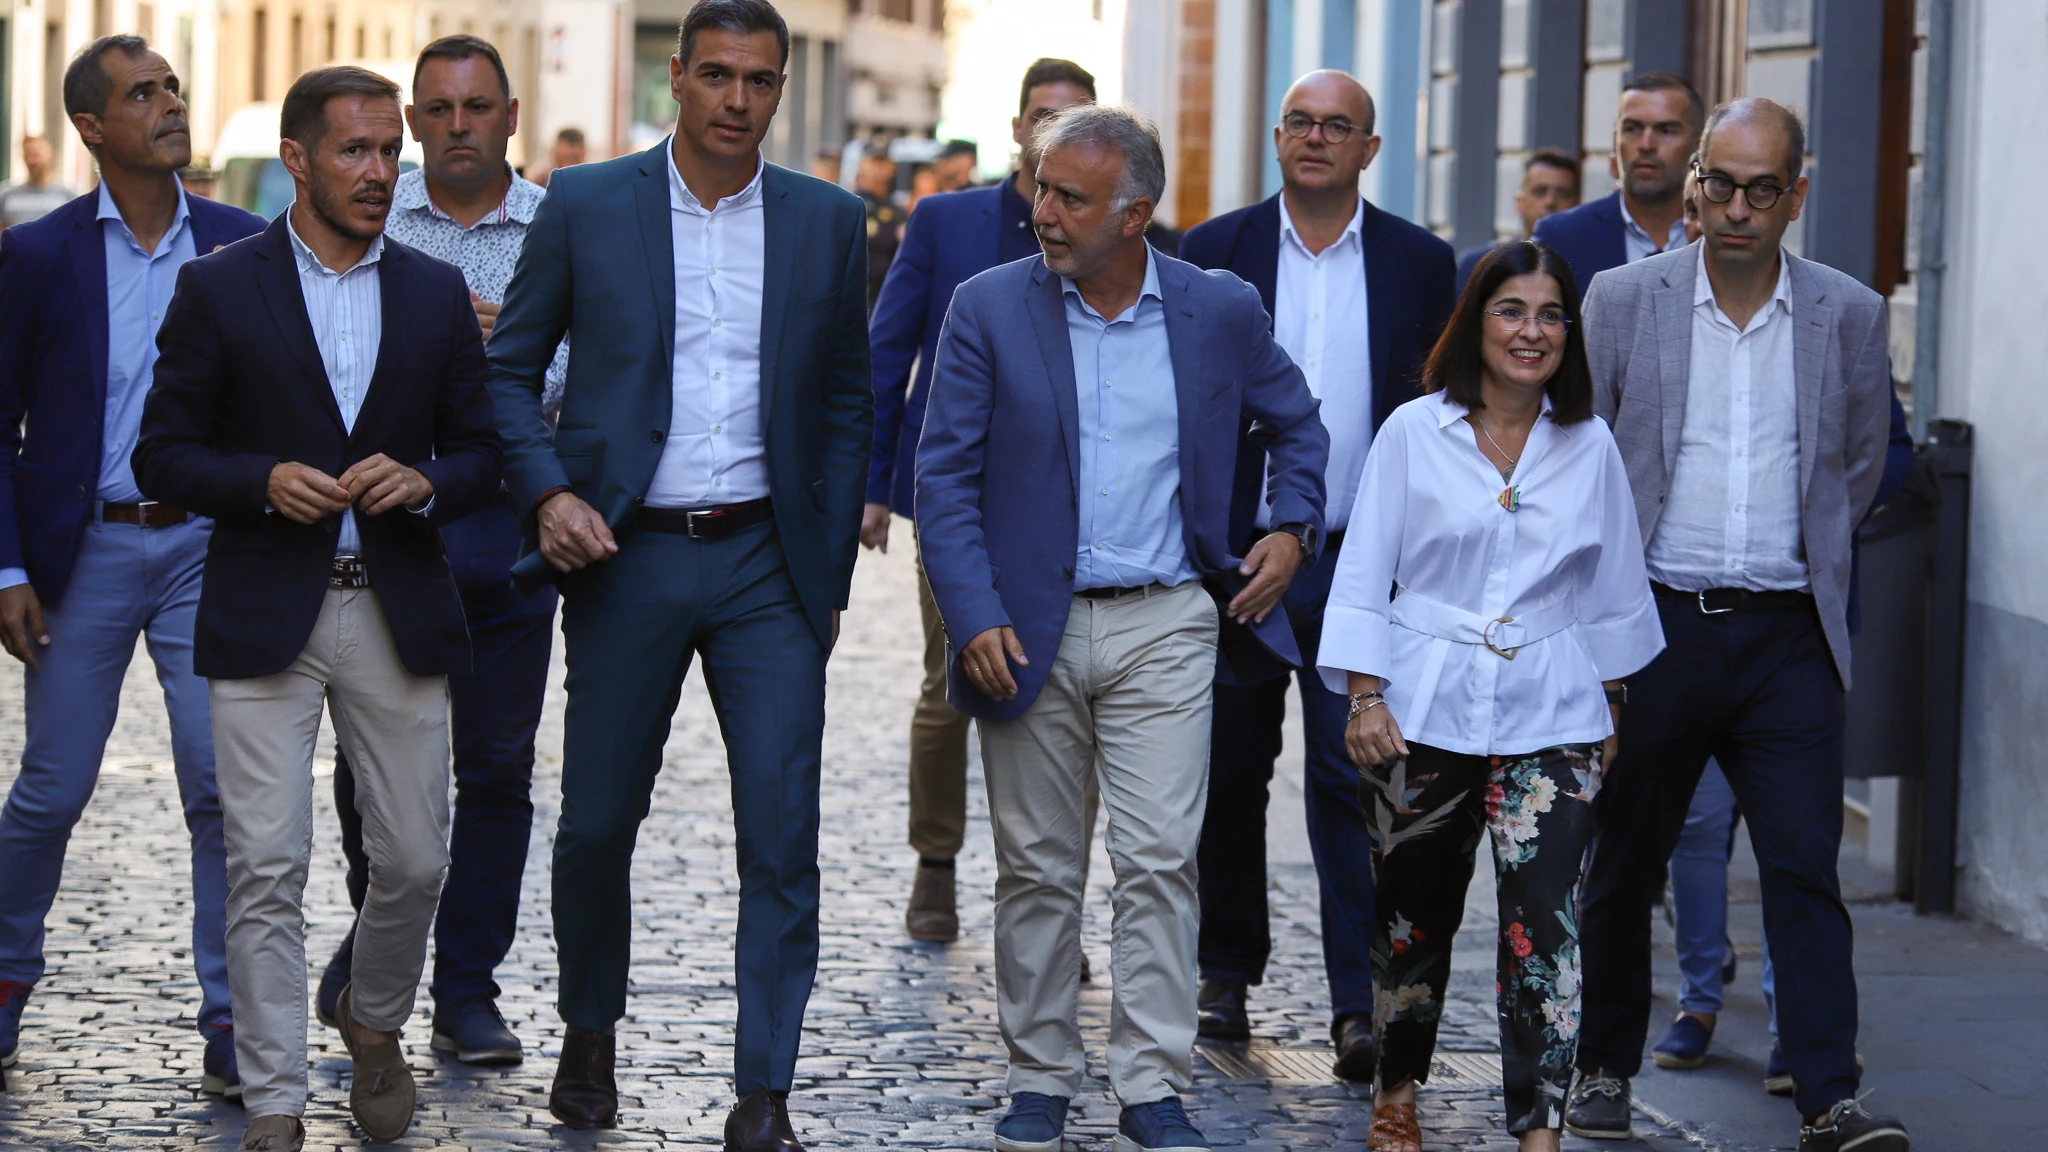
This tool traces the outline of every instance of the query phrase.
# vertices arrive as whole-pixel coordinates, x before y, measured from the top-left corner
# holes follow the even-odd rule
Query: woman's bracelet
[[[1374,707],[1383,705],[1385,701],[1382,693],[1378,691],[1361,693],[1353,693],[1349,695],[1349,706],[1347,718],[1355,718]]]

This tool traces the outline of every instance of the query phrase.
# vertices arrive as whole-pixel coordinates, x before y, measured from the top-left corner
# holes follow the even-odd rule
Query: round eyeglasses
[[[1317,120],[1304,114],[1296,113],[1283,117],[1282,128],[1288,136],[1297,139],[1304,139],[1316,128],[1321,127],[1323,139],[1330,144],[1342,144],[1357,128],[1350,120],[1336,118]]]
[[[1532,313],[1520,307],[1505,306],[1500,308],[1487,310],[1486,314],[1494,318],[1497,325],[1505,332],[1519,332],[1533,319],[1541,330],[1552,333],[1563,332],[1572,321],[1561,311],[1549,308]]]
[[[1738,183],[1723,175],[1705,173],[1696,165],[1693,171],[1701,194],[1708,200],[1717,204],[1727,204],[1739,190],[1753,210],[1769,210],[1787,190],[1767,180]]]

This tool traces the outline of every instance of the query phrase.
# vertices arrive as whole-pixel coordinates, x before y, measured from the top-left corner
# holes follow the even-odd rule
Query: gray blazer
[[[1883,298],[1840,271],[1789,254],[1800,453],[1801,520],[1809,575],[1824,631],[1845,689],[1851,681],[1847,616],[1853,529],[1875,496],[1885,460],[1891,395],[1886,306]],[[1688,394],[1693,301],[1699,257],[1693,245],[1598,273],[1583,299],[1584,333],[1594,383],[1596,412],[1609,423],[1626,466],[1645,543],[1651,540],[1671,484]]]

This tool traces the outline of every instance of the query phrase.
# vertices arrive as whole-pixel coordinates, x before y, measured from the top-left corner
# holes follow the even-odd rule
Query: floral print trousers
[[[1590,803],[1600,784],[1599,751],[1592,744],[1557,747],[1518,757],[1461,755],[1411,742],[1411,756],[1362,772],[1360,790],[1373,838],[1379,914],[1372,955],[1379,1082],[1384,1087],[1427,1081],[1451,968],[1451,943],[1459,928],[1479,843],[1490,836],[1498,885],[1499,914],[1497,995],[1508,1131],[1560,1128],[1575,1056],[1581,1000],[1576,895],[1584,856],[1595,827]]]

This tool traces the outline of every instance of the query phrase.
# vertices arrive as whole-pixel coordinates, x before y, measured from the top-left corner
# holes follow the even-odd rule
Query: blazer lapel
[[[635,183],[634,194],[651,294],[659,324],[657,336],[663,354],[662,365],[671,365],[674,357],[675,309],[675,284],[673,234],[670,216],[670,198],[667,167],[669,162],[663,151],[664,143],[642,154],[641,177]]]
[[[1626,228],[1623,216],[1626,210],[1621,200],[1621,193],[1617,190],[1602,201],[1605,225],[1600,231],[1605,249],[1601,262],[1604,268],[1619,267],[1627,263]],[[1588,276],[1588,282],[1577,286],[1582,295],[1591,281]]]
[[[77,288],[87,322],[87,345],[90,357],[96,411],[104,411],[107,391],[109,328],[107,300],[108,285],[103,230],[93,213],[81,212],[69,242]]]
[[[788,185],[779,168],[768,164],[763,174],[764,271],[759,342],[760,356],[760,425],[765,429],[769,426],[778,380],[779,351],[790,294],[791,266],[794,259],[794,235],[798,222],[790,214]]]
[[[1654,295],[1660,397],[1663,468],[1665,483],[1669,484],[1679,447],[1679,440],[1686,409],[1690,364],[1691,311],[1696,284],[1697,264],[1686,260]]]
[[[1178,455],[1183,492],[1191,492],[1197,489],[1197,466],[1198,422],[1204,390],[1201,386],[1204,381],[1203,329],[1197,322],[1190,302],[1185,269],[1155,255],[1159,269],[1171,364],[1174,372],[1177,405]],[[1192,555],[1193,531],[1189,521],[1187,532]]]
[[[412,313],[402,295],[406,285],[405,250],[387,237],[379,257],[378,272],[380,303],[380,332],[377,356],[351,438],[370,423],[373,411],[383,402],[384,395],[393,389],[388,376],[398,369],[398,349],[407,345],[404,331],[406,320]]]
[[[1385,214],[1361,199],[1361,250],[1365,265],[1368,317],[1368,349],[1372,395],[1372,420],[1375,431],[1404,399],[1392,397],[1388,369],[1394,324],[1393,310],[1413,301],[1412,295],[1396,283],[1397,269],[1390,253],[1375,251],[1391,238],[1392,230],[1386,226]]]
[[[1279,198],[1277,194],[1252,209],[1246,217],[1238,256],[1232,269],[1256,289],[1270,317],[1276,309],[1279,246],[1282,240],[1281,232]]]
[[[1078,492],[1078,401],[1072,346],[1067,327],[1062,285],[1059,277],[1050,271],[1041,259],[1032,272],[1036,290],[1027,297],[1027,305],[1044,364],[1046,378],[1058,417],[1072,490]]]
[[[286,345],[300,365],[306,383],[312,386],[321,405],[345,437],[347,430],[321,357],[299,280],[294,252],[286,232],[285,214],[280,214],[263,236],[258,254],[257,277],[264,302]]]
[[[1827,351],[1835,321],[1834,310],[1826,304],[1824,296],[1815,293],[1796,258],[1787,253],[1782,258],[1794,261],[1791,270],[1793,304],[1792,313],[1795,380],[1800,451],[1799,456],[1800,487],[1803,498],[1810,484],[1819,447],[1819,420],[1820,398],[1826,385]]]

